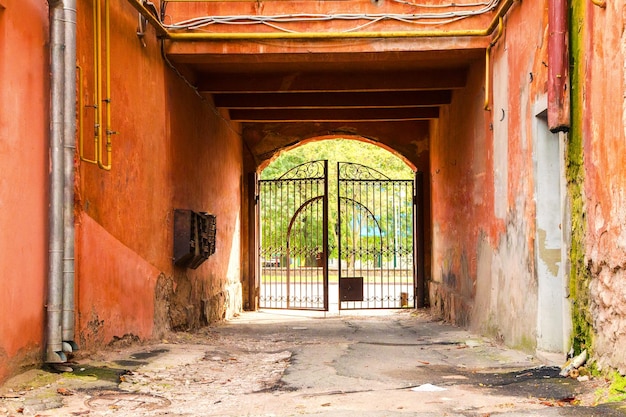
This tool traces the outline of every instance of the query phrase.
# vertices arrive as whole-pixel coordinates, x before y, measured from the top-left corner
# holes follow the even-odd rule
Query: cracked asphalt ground
[[[0,414],[20,416],[334,416],[394,417],[399,416],[626,416],[625,404],[618,403],[594,405],[607,382],[596,377],[586,381],[558,377],[559,368],[433,319],[423,312],[405,310],[374,316],[307,317],[283,312],[246,313],[233,320],[192,333],[176,333],[158,343],[123,345],[123,341],[107,351],[74,359],[72,373],[31,370],[9,381],[0,388]]]

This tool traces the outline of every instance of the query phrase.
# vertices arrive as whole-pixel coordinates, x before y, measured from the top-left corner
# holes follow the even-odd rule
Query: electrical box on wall
[[[194,269],[198,268],[206,259],[215,252],[216,230],[216,217],[204,212],[196,212],[189,210],[176,209],[174,212],[174,252],[173,261],[175,265]]]

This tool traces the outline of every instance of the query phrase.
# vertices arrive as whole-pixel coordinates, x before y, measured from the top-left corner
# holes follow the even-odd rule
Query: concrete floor
[[[528,355],[502,346],[431,318],[426,312],[404,311],[380,311],[376,314],[311,315],[297,312],[268,311],[244,314],[232,321],[207,328],[195,333],[177,333],[159,343],[141,345],[120,341],[108,351],[76,359],[72,372],[58,373],[34,369],[15,378],[0,388],[0,414],[12,415],[65,416],[77,415],[100,416],[362,416],[367,417],[398,416],[626,416],[625,404],[593,405],[607,384],[597,377],[585,382],[558,376],[559,368]]]

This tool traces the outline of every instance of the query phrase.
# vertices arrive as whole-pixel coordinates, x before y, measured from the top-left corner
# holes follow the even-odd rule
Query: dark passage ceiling
[[[200,93],[212,98],[217,108],[228,109],[230,120],[247,123],[313,122],[358,122],[430,120],[438,117],[440,106],[450,103],[453,90],[465,87],[468,65],[485,52],[467,49],[460,51],[396,52],[281,54],[182,54],[169,56],[174,63],[193,73]]]

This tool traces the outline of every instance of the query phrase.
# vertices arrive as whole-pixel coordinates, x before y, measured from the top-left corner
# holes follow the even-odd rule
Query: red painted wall
[[[537,318],[537,286],[534,263],[535,207],[534,203],[533,134],[534,105],[546,91],[547,63],[546,46],[546,2],[541,0],[515,4],[505,19],[504,33],[491,51],[489,103],[489,110],[484,110],[485,94],[485,61],[478,61],[472,66],[466,88],[458,91],[438,122],[434,123],[431,141],[431,176],[433,227],[433,281],[430,292],[434,309],[452,322],[466,325],[501,338],[508,344],[531,350],[535,345]]]
[[[19,366],[37,363],[40,359],[44,322],[46,286],[44,278],[47,274],[47,232],[48,154],[47,142],[48,132],[48,16],[46,3],[34,0],[0,0],[0,79],[3,85],[0,89],[0,165],[2,169],[0,180],[0,266],[2,273],[0,281],[0,382]]]
[[[106,171],[84,161],[79,165],[77,256],[79,342],[87,349],[98,348],[117,337],[132,335],[143,339],[162,335],[171,328],[189,328],[240,310],[240,227],[242,148],[236,126],[223,119],[208,102],[201,98],[162,60],[159,43],[151,32],[147,34],[144,45],[136,35],[136,12],[123,0],[111,1],[111,127],[114,131],[111,170]],[[217,217],[217,252],[195,271],[173,266],[173,211],[178,208],[209,212]],[[83,98],[86,105],[93,101],[93,27],[91,6],[86,4],[79,11],[79,30],[78,61],[83,70]],[[88,141],[85,150],[92,151],[94,124],[93,108],[85,107],[82,131]]]

